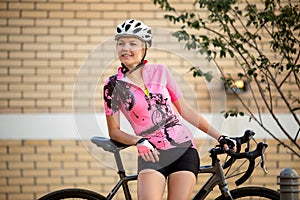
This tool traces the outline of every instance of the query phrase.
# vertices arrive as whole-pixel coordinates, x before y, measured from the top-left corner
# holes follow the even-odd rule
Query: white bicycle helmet
[[[117,26],[115,36],[115,40],[118,40],[120,37],[125,36],[132,36],[136,37],[149,44],[149,47],[151,47],[152,41],[152,33],[151,28],[146,25],[140,21],[135,19],[129,19],[122,23]]]

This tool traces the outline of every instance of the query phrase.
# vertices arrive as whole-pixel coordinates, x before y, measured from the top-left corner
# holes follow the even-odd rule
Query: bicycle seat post
[[[118,149],[113,152],[114,154],[115,161],[118,169],[118,174],[120,179],[122,180],[126,179],[126,175],[124,167],[122,161],[120,153],[120,150]],[[126,200],[130,200],[132,199],[131,196],[127,182],[128,181],[123,181],[122,184],[123,191],[125,196]]]
[[[125,171],[122,161],[120,153],[120,150],[116,150],[113,152],[114,156],[118,171],[119,175],[121,173],[122,175],[122,172],[125,176]]]

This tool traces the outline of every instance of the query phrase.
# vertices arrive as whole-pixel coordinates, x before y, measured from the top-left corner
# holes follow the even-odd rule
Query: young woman
[[[117,26],[115,36],[116,42],[116,47],[121,65],[116,75],[110,77],[105,81],[104,90],[105,110],[109,134],[112,139],[125,144],[132,145],[136,145],[139,153],[138,164],[138,199],[143,200],[157,200],[162,199],[165,186],[167,183],[168,191],[168,199],[181,200],[189,199],[196,181],[199,164],[199,158],[198,154],[191,131],[183,124],[183,118],[193,125],[217,140],[227,148],[235,146],[235,141],[226,136],[222,135],[216,130],[197,112],[191,107],[187,103],[183,97],[182,93],[167,67],[162,64],[149,64],[145,59],[148,47],[151,47],[152,37],[151,28],[139,21],[134,19],[130,19]],[[121,111],[130,123],[135,133],[134,135],[125,132],[120,129],[120,113]]]

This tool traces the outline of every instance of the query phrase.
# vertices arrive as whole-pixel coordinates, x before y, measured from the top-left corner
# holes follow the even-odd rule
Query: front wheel
[[[246,200],[279,200],[280,198],[280,197],[279,193],[273,190],[267,188],[259,187],[245,187],[241,188],[238,188],[230,191],[231,195],[232,195],[233,199]],[[222,196],[220,196],[215,200],[225,200],[226,198]]]
[[[52,192],[38,199],[39,200],[65,200],[69,199],[88,200],[105,200],[107,199],[103,196],[99,194],[92,191],[83,189],[72,188],[70,189],[64,189]]]

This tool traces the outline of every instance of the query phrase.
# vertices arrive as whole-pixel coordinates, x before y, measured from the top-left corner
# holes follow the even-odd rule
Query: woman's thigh
[[[159,172],[155,170],[149,169],[145,169],[141,171],[140,172],[138,176],[138,199],[143,200],[161,200],[164,192],[166,181],[165,177]]]
[[[192,192],[194,187],[196,183],[196,177],[193,172],[187,171],[179,171],[169,175],[168,184],[168,200],[186,200],[191,199]]]

